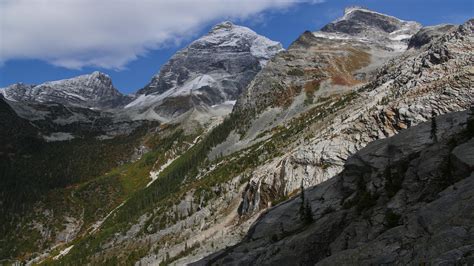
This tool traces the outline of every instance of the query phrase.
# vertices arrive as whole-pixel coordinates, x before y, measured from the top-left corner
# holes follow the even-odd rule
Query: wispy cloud
[[[70,68],[80,68],[86,66],[93,66],[107,68],[120,68],[150,50],[157,49],[164,45],[178,42],[193,35],[209,22],[221,19],[244,19],[257,16],[265,11],[285,9],[301,2],[318,3],[323,1],[316,0],[158,0],[0,0],[0,63],[13,59],[41,59],[54,65]]]

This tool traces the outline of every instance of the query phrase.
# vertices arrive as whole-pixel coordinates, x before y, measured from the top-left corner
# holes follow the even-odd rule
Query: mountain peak
[[[329,32],[339,32],[353,35],[370,29],[385,33],[391,33],[401,29],[410,27],[416,30],[422,27],[419,23],[411,21],[405,21],[395,17],[381,13],[358,6],[353,6],[345,8],[343,16],[328,24],[321,29],[322,31]]]
[[[413,21],[405,21],[395,17],[374,11],[358,6],[353,6],[345,8],[343,16],[326,25],[318,32],[314,32],[314,36],[331,39],[351,39],[365,42],[369,42],[388,47],[388,48],[398,52],[403,51],[407,48],[407,44],[410,38],[422,28],[421,24]]]
[[[214,32],[223,29],[227,30],[228,29],[232,29],[235,25],[230,21],[224,21],[222,22],[217,24],[213,26],[211,32]]]
[[[347,15],[352,12],[357,10],[364,11],[374,12],[372,11],[367,8],[360,6],[349,6],[344,9],[344,15]]]
[[[98,71],[78,76],[72,78],[47,82],[37,85],[14,84],[6,88],[2,93],[9,100],[24,102],[52,102],[82,107],[106,108],[121,104],[127,99],[113,86],[111,78],[108,75]]]
[[[149,84],[144,88],[139,90],[137,94],[161,94],[157,101],[168,100],[173,97],[180,97],[192,95],[202,97],[210,106],[230,100],[234,100],[240,92],[266,63],[271,58],[283,49],[280,43],[269,39],[244,26],[236,25],[229,21],[224,21],[213,26],[209,33],[202,36],[177,53],[161,68],[159,73],[154,76]],[[137,98],[137,102],[133,102],[128,106],[142,106],[144,100]]]
[[[61,83],[70,81],[75,82],[73,81],[80,82],[88,83],[95,82],[100,82],[108,85],[112,85],[112,81],[110,77],[106,74],[102,72],[98,71],[94,71],[93,73],[87,74],[82,75],[68,79],[56,81],[54,82],[59,82]]]
[[[110,79],[110,77],[106,74],[102,72],[98,71],[96,71],[92,72],[91,74],[88,74],[92,77],[97,78],[106,78]]]

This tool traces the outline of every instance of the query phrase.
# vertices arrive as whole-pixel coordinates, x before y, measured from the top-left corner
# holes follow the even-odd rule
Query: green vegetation
[[[313,103],[314,99],[314,93],[319,90],[321,81],[317,79],[307,82],[304,86],[304,89],[306,96],[304,103],[305,105],[309,105]]]
[[[285,195],[284,195],[282,196],[281,196],[273,201],[272,202],[272,206],[275,206],[282,202],[283,202],[289,199],[289,196]]]
[[[293,76],[304,76],[305,72],[304,74],[304,71],[298,68],[293,68],[287,72],[288,75]]]
[[[431,113],[431,123],[430,138],[434,141],[432,142],[436,143],[438,142],[437,133],[437,129],[436,114],[433,110]]]
[[[185,136],[183,131],[171,127],[165,128],[158,134],[148,134],[148,128],[144,127],[128,136],[114,138],[110,140],[80,139],[62,143],[66,150],[71,146],[72,154],[60,153],[60,155],[50,154],[48,158],[62,156],[63,164],[72,161],[73,156],[77,161],[69,163],[77,167],[83,165],[90,167],[90,171],[82,170],[79,180],[71,179],[71,183],[66,186],[54,188],[46,186],[41,191],[41,196],[28,198],[29,202],[23,202],[25,208],[1,217],[3,222],[1,228],[4,236],[5,244],[0,245],[0,252],[1,258],[28,258],[32,252],[49,247],[55,237],[55,233],[65,229],[66,216],[84,220],[80,235],[86,232],[90,227],[94,223],[147,184],[149,180],[149,172],[156,166],[160,166],[173,156],[177,156],[189,148],[190,143],[196,136]],[[125,162],[135,150],[134,145],[144,142],[151,151],[143,155],[141,159],[135,162],[124,163],[110,170],[113,164],[107,164],[107,162],[120,161]],[[52,235],[48,237],[40,237],[38,229],[31,229],[31,222],[37,223],[51,231]],[[52,152],[54,147],[60,150],[57,143],[43,143]],[[21,229],[24,233],[20,239],[15,232]],[[91,165],[96,165],[101,171],[95,170]],[[59,168],[54,177],[63,172]],[[104,148],[90,152],[98,147]],[[33,170],[38,168],[33,164]],[[97,154],[103,158],[97,158]],[[84,173],[90,173],[90,177]],[[56,168],[52,168],[54,172]],[[46,215],[43,211],[47,211]]]
[[[469,116],[467,122],[467,132],[468,136],[474,136],[474,104],[472,104],[469,111]]]
[[[10,139],[10,144],[16,152],[8,157],[0,159],[0,197],[2,201],[0,208],[0,234],[4,236],[5,244],[0,245],[0,258],[17,257],[27,256],[40,248],[47,247],[55,237],[54,233],[64,229],[64,216],[80,217],[84,205],[84,219],[90,221],[95,214],[99,214],[117,203],[113,196],[106,201],[107,196],[122,192],[120,186],[111,179],[96,178],[100,176],[105,176],[107,171],[128,160],[133,153],[141,138],[147,133],[149,126],[145,125],[138,128],[131,134],[127,136],[121,136],[108,140],[99,140],[93,137],[60,142],[45,142],[38,138],[31,138],[32,142],[25,141],[25,137]],[[52,230],[52,234],[48,238],[35,236],[39,230],[33,229],[31,233],[22,234],[20,239],[16,233],[19,228],[31,228],[31,223],[37,223]],[[43,214],[42,210],[47,210],[49,214]],[[17,146],[24,147],[17,149],[13,147]],[[87,195],[86,190],[92,190]],[[85,204],[80,204],[83,199]]]
[[[314,220],[312,211],[311,206],[307,200],[305,198],[305,194],[303,184],[303,182],[301,182],[300,192],[301,190],[300,196],[301,200],[299,212],[300,218],[303,223],[307,225],[308,224],[310,224],[315,221]]]
[[[343,205],[343,208],[347,209],[351,208],[355,206],[356,208],[357,213],[361,213],[366,210],[367,210],[376,205],[379,195],[376,193],[374,193],[367,191],[365,183],[363,177],[359,177],[357,185],[357,193],[355,197],[349,200],[346,200]]]
[[[188,247],[186,242],[185,247],[185,249],[180,252],[175,256],[170,258],[169,255],[159,264],[160,266],[163,265],[168,265],[173,262],[185,257],[191,254],[196,249],[200,247],[200,244],[198,243],[193,244],[191,247]]]
[[[181,194],[179,193],[183,182],[186,178],[192,178],[196,176],[199,168],[207,159],[207,154],[212,147],[225,140],[232,129],[236,127],[235,123],[236,121],[235,116],[231,116],[210,132],[208,136],[188,150],[161,172],[157,180],[149,186],[137,192],[132,193],[124,205],[120,208],[108,219],[104,223],[99,231],[93,236],[89,236],[79,241],[69,254],[62,259],[60,263],[70,264],[77,261],[84,262],[89,261],[87,254],[93,254],[101,250],[101,244],[116,232],[122,232],[137,220],[140,215],[153,210],[157,206],[170,206],[169,203],[179,200]],[[148,165],[149,158],[144,156],[143,161],[143,165]]]
[[[220,157],[213,161],[209,161],[207,155],[212,148],[226,139],[230,132],[235,129],[240,129],[243,121],[248,118],[244,117],[240,114],[234,113],[191,148],[184,153],[159,174],[158,179],[148,187],[131,193],[125,204],[110,216],[93,236],[87,236],[75,242],[75,246],[68,255],[62,258],[58,263],[65,264],[72,264],[73,262],[96,263],[91,255],[101,251],[103,244],[107,243],[115,235],[125,233],[142,215],[147,214],[144,229],[139,234],[148,234],[167,227],[191,214],[195,211],[192,207],[187,214],[179,215],[174,211],[174,206],[180,202],[189,191],[194,193],[195,206],[206,203],[225,192],[220,185],[243,173],[242,183],[248,181],[251,169],[281,154],[284,147],[290,143],[289,138],[296,138],[311,124],[344,107],[346,103],[355,98],[357,94],[353,93],[333,98],[327,98],[319,105],[291,121],[287,126],[282,126],[268,133],[274,133],[267,139],[243,150],[227,156]],[[145,166],[150,165],[153,160],[146,155],[140,160]],[[310,204],[305,205],[306,217],[312,218]],[[160,246],[164,243],[155,243]],[[330,101],[332,105],[328,108]],[[128,253],[125,251],[120,254]]]

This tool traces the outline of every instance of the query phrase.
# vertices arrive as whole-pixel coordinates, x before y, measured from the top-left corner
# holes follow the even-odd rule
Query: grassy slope
[[[65,216],[83,220],[80,234],[84,233],[91,225],[138,190],[144,188],[149,181],[149,171],[167,161],[169,157],[186,149],[192,136],[185,136],[182,131],[173,127],[163,128],[160,134],[149,134],[149,127],[143,126],[130,135],[102,141],[94,139],[80,139],[57,143],[46,143],[38,139],[37,144],[23,149],[11,149],[20,151],[7,161],[2,161],[1,180],[3,201],[0,205],[2,213],[1,219],[0,259],[28,259],[38,251],[47,248],[54,240],[58,232],[65,229]],[[152,150],[136,162],[119,165],[128,160],[135,149],[142,142]],[[23,129],[28,123],[16,117],[13,117]],[[27,136],[36,136],[33,129],[29,130]],[[15,143],[22,144],[23,138],[19,138]]]
[[[241,118],[234,114],[196,145],[185,153],[162,172],[157,181],[149,187],[139,191],[132,195],[125,205],[118,209],[116,213],[105,222],[101,230],[94,235],[81,239],[67,256],[58,261],[54,261],[54,264],[97,263],[115,263],[117,259],[126,264],[131,264],[147,253],[150,247],[148,243],[139,243],[133,247],[120,247],[119,254],[105,255],[102,246],[109,241],[116,233],[123,234],[133,225],[137,223],[139,217],[148,213],[146,224],[155,228],[151,233],[175,223],[180,218],[169,214],[172,206],[180,201],[188,191],[194,190],[209,201],[213,198],[220,196],[210,188],[228,181],[239,174],[249,171],[268,160],[280,155],[285,146],[302,134],[307,134],[303,131],[308,125],[324,119],[330,114],[339,110],[358,97],[355,92],[350,94],[329,99],[323,99],[319,105],[291,121],[286,127],[276,127],[270,139],[256,144],[246,149],[212,162],[207,161],[207,153],[216,145],[224,140],[232,130],[239,125]],[[214,169],[198,179],[194,179],[202,169],[208,168],[212,165],[218,165]],[[98,260],[90,256],[94,254],[101,254],[105,257]],[[241,182],[245,182],[249,179],[245,179]]]

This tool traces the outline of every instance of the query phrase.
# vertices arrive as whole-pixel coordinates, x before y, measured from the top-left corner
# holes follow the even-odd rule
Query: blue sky
[[[41,6],[47,8],[44,16],[53,17],[51,24],[39,29],[33,27],[45,19],[39,16],[36,21],[26,22],[19,27],[16,21],[0,18],[0,51],[7,51],[0,60],[4,61],[0,69],[0,88],[18,82],[36,84],[51,80],[67,78],[97,70],[104,72],[111,76],[115,86],[124,93],[132,93],[144,86],[166,61],[177,51],[199,36],[204,34],[217,22],[228,19],[238,24],[248,26],[258,33],[280,42],[286,47],[306,30],[317,30],[332,20],[342,15],[345,6],[359,5],[406,20],[414,20],[426,25],[445,23],[459,24],[474,16],[474,0],[391,0],[339,1],[335,0],[317,1],[301,1],[286,2],[266,0],[265,4],[255,7],[256,0],[243,3],[241,9],[234,8],[230,10],[220,7],[210,11],[215,4],[203,8],[200,16],[205,19],[199,19],[190,15],[184,18],[170,15],[167,19],[166,11],[160,6],[162,13],[157,14],[162,20],[154,20],[148,21],[137,16],[124,17],[126,10],[113,10],[117,15],[116,21],[106,21],[108,17],[101,14],[88,18],[91,24],[83,28],[69,25],[76,25],[79,20],[68,20],[68,7],[64,7],[64,13],[48,13],[50,8],[60,5],[59,0],[31,0],[46,3]],[[100,31],[90,33],[90,29],[101,23],[108,24],[104,26],[107,31],[107,40],[94,42],[96,34],[102,36]],[[28,14],[38,9],[27,5],[22,6],[11,6],[11,12]],[[154,34],[154,25],[167,25],[165,29],[155,30],[161,34]],[[190,12],[200,8],[183,1],[183,6],[189,6]],[[28,38],[29,31],[42,33]],[[81,43],[83,39],[92,39],[81,46],[74,44]],[[146,35],[139,35],[144,29],[150,25]],[[14,42],[5,37],[10,36],[15,33]],[[71,10],[80,10],[81,6],[74,6]],[[170,6],[171,9],[183,10],[178,7]],[[65,20],[61,27],[54,23],[61,24],[61,19]],[[62,39],[71,41],[62,43]],[[0,17],[4,15],[0,9]],[[132,25],[128,30],[127,25]]]

